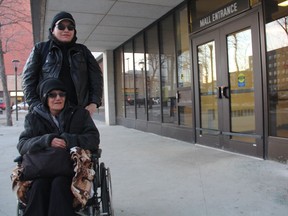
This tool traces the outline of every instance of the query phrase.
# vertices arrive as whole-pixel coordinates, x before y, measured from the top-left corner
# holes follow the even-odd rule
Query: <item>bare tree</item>
[[[160,88],[160,69],[162,66],[164,62],[164,59],[159,59],[159,54],[157,53],[152,53],[152,52],[147,54],[147,64],[150,66],[146,69],[148,70],[147,77],[148,98],[148,100],[149,109],[152,109],[152,103],[153,105],[152,97],[157,97],[158,95],[156,94],[157,90],[157,88]]]
[[[277,21],[277,22],[280,26],[285,32],[288,37],[288,17],[284,17],[282,18],[281,18],[275,21]]]
[[[27,23],[31,24],[31,18],[30,11],[22,5],[30,5],[27,0],[0,0],[0,77],[2,81],[3,91],[6,104],[6,126],[13,126],[12,120],[10,102],[10,97],[7,84],[7,80],[4,57],[6,53],[12,52],[16,52],[20,55],[24,50],[31,49],[31,45],[27,43],[21,39],[23,34],[30,32],[32,36],[31,30],[27,27]],[[19,11],[19,5],[22,8]]]

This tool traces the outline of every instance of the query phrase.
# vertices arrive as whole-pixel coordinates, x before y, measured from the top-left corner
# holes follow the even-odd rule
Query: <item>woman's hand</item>
[[[53,138],[53,140],[51,142],[51,147],[64,148],[64,150],[67,146],[66,141],[63,139],[57,138]]]

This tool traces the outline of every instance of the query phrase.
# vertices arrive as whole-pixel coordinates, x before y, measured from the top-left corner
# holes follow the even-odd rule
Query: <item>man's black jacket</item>
[[[75,43],[75,44],[68,49],[68,58],[70,69],[70,73],[76,90],[78,105],[79,105],[84,107],[91,103],[95,103],[99,107],[101,104],[103,89],[103,78],[101,70],[95,58],[85,45]],[[23,81],[22,86],[26,100],[31,108],[40,103],[40,97],[37,92],[37,87],[41,80],[51,77],[58,78],[62,67],[62,58],[63,58],[61,50],[57,44],[50,40],[49,41],[37,43],[34,47],[27,61],[23,71]]]

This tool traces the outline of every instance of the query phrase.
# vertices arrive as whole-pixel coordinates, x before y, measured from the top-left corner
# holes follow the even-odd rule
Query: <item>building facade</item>
[[[288,160],[288,22],[288,1],[278,0],[225,0],[203,1],[190,0],[184,2],[130,39],[113,51],[115,90],[112,95],[115,99],[115,123],[140,130],[221,149],[257,157],[285,162]]]
[[[10,99],[10,106],[15,104],[17,95],[17,101],[20,102],[24,101],[22,86],[22,74],[23,68],[28,57],[33,47],[33,41],[32,30],[31,17],[30,2],[27,0],[18,0],[16,1],[5,1],[0,5],[1,23],[1,33],[0,37],[2,42],[2,48],[4,60],[4,65],[7,83],[8,92]],[[5,101],[5,97],[2,84],[2,80],[0,80],[0,101]],[[17,65],[17,72],[16,74],[12,60],[18,60],[19,62]],[[15,8],[19,7],[21,4],[21,10],[15,12]]]

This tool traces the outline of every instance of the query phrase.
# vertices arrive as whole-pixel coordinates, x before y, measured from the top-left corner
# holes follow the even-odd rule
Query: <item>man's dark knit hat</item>
[[[63,82],[56,78],[47,78],[40,83],[37,88],[38,93],[41,99],[42,104],[47,106],[47,97],[48,93],[52,91],[53,90],[60,90],[64,92],[66,92],[66,90],[64,86]]]
[[[57,22],[58,23],[59,23],[64,20],[68,20],[73,23],[74,26],[76,27],[75,21],[73,17],[70,13],[63,11],[61,12],[60,12],[54,16],[54,18],[52,20],[51,26],[51,30],[53,30]]]

